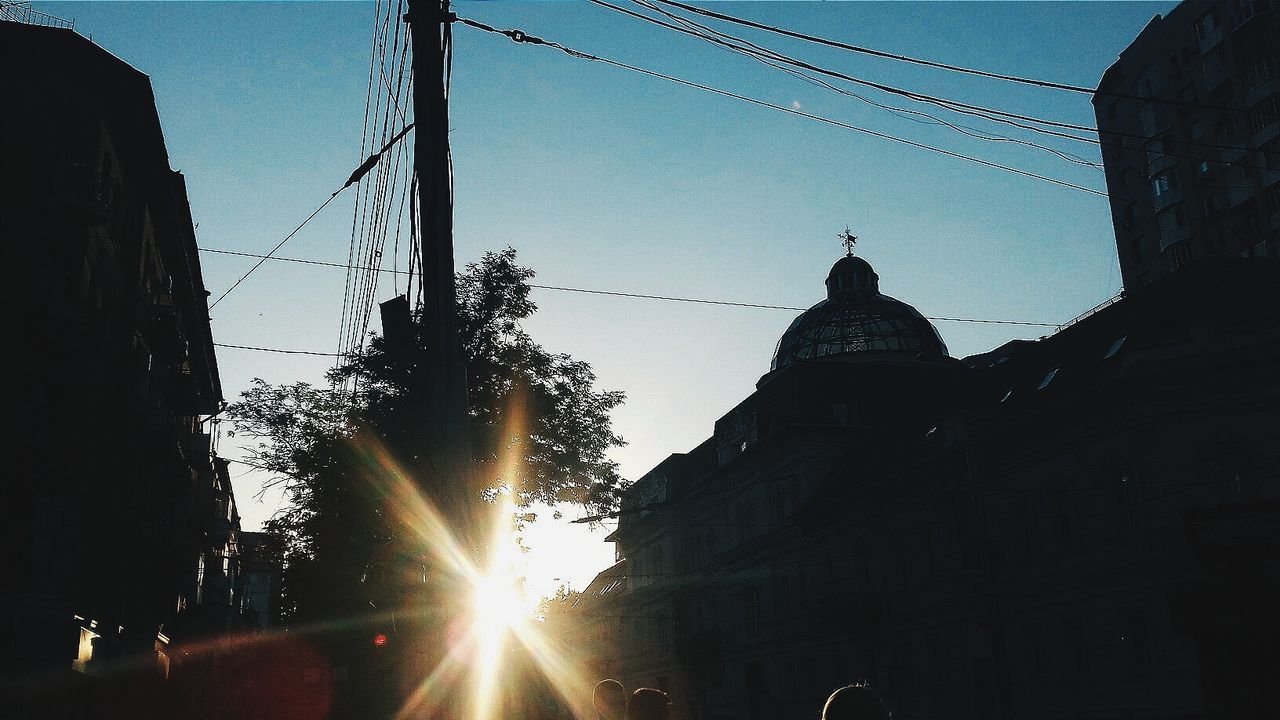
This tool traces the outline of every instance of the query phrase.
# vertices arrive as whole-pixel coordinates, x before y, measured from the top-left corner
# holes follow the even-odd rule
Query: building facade
[[[594,648],[582,672],[669,691],[678,718],[812,719],[831,689],[854,682],[871,682],[903,718],[1260,718],[1280,627],[1269,608],[1280,602],[1280,569],[1266,557],[1280,549],[1280,381],[1280,262],[1206,261],[1163,279],[1039,341],[1014,341],[987,353],[957,361],[914,309],[879,293],[874,271],[861,259],[844,258],[827,278],[828,298],[797,318],[779,342],[771,368],[751,395],[717,422],[714,435],[689,452],[669,457],[627,490],[613,534],[618,563],[595,578],[576,603],[581,647]]]
[[[199,645],[241,627],[243,595],[237,580],[239,523],[226,462],[215,457],[215,416],[224,404],[184,177],[170,168],[149,78],[72,30],[0,21],[0,49],[7,78],[0,148],[0,211],[8,255],[4,280],[13,293],[16,370],[10,396],[14,466],[2,489],[11,562],[0,611],[0,672],[5,680],[0,705],[30,717],[79,717],[88,706],[107,716],[126,706],[130,717],[171,716],[174,708],[163,706],[164,686]]]
[[[1093,97],[1124,286],[1134,290],[1199,257],[1280,257],[1280,49],[1280,9],[1273,0],[1219,0],[1204,2],[1187,0],[1165,16],[1156,16],[1105,73]]]

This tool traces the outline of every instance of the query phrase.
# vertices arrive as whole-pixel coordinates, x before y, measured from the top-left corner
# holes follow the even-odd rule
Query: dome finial
[[[850,232],[850,228],[847,224],[844,231],[836,236],[841,239],[846,248],[846,257],[851,257],[853,254],[853,247],[858,238]]]

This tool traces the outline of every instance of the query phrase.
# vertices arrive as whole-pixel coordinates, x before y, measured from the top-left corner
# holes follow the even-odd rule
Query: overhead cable
[[[793,68],[784,66],[786,56],[771,49],[667,11],[653,4],[653,0],[631,0],[636,4],[682,25],[687,29],[677,28],[659,20],[621,8],[601,0],[596,0],[596,4],[691,35],[755,60],[807,82],[861,101],[895,114],[904,113],[924,117],[927,121],[904,119],[941,125],[961,134],[992,142],[1011,142],[1048,152],[1066,161],[1103,170],[1104,166],[1075,155],[1027,140],[1000,135],[953,123],[921,111],[884,104]],[[987,115],[981,112],[943,106],[947,110],[1041,134],[1096,146],[1100,144],[1099,136],[1104,133],[1115,138],[1117,149],[1147,152],[1148,147],[1123,144],[1123,138],[1135,138],[1146,142],[1157,140],[1162,143],[1237,151],[1246,149],[1232,146],[1220,146],[1164,137],[1152,137],[1097,130],[1097,137],[1084,137]],[[1265,170],[1277,169],[1249,163],[1175,152],[1161,146],[1160,155],[1218,164]]]
[[[608,58],[575,50],[554,42],[535,37],[518,30],[501,30],[480,22],[458,16],[457,21],[480,30],[505,36],[516,42],[543,45],[557,50],[576,58],[603,63],[745,102],[802,117],[898,143],[948,156],[1102,197],[1107,197],[1107,193],[1092,188],[1032,172],[883,133],[793,108],[754,98]]]
[[[996,134],[970,127],[956,124],[922,111],[885,104],[783,64],[772,58],[775,54],[772,50],[714,29],[651,4],[648,0],[632,0],[633,2],[689,28],[696,37],[779,70],[810,84],[853,98],[913,122],[944,126],[958,133],[984,141],[1013,143],[1050,153],[1065,161],[1101,170],[1104,166],[1076,155],[1027,140]],[[1070,138],[1091,143],[1096,145],[1096,141],[1070,135]],[[758,52],[753,52],[737,45],[738,42]],[[927,119],[919,120],[914,117],[905,117],[903,113]]]
[[[1069,123],[1016,113],[917,92],[861,78],[812,64],[754,44],[755,50],[740,49],[751,54],[763,52],[774,60],[832,77],[952,111],[1043,134],[1096,145],[1097,140],[1068,133],[1061,130],[1072,130],[1119,138],[1132,138],[1147,140],[1152,138],[1133,134],[1100,129],[1094,126]],[[686,34],[707,38],[688,29],[617,6],[604,0],[587,0],[593,4]],[[1245,147],[1163,138],[1164,141],[1181,145],[1240,151],[1252,151]],[[710,30],[719,36],[743,43],[748,42],[734,36]]]
[[[603,57],[572,49],[555,42],[545,40],[518,30],[500,30],[480,22],[458,17],[456,21],[484,31],[505,36],[515,42],[542,45],[558,50],[572,57],[599,62],[761,106],[892,141],[1058,185],[1097,196],[1152,208],[1159,212],[1162,208],[1151,202],[1105,192],[1066,181],[925,144],[874,131],[847,123],[758,99]],[[1237,235],[1248,234],[1232,225],[1208,217],[1187,212],[1186,216],[1206,224],[1224,228]],[[598,3],[602,0],[589,0]]]
[[[242,283],[289,240],[317,215],[335,198],[344,190],[356,182],[376,164],[379,157],[392,145],[397,142],[413,127],[411,123],[399,133],[384,147],[353,172],[344,185],[336,190],[318,207],[278,243],[257,263],[208,306],[211,310]]]
[[[703,16],[814,43],[862,54],[949,71],[1050,89],[1170,105],[1251,114],[1256,112],[1248,109],[1147,96],[1113,91],[1107,91],[1081,86],[987,71],[903,55],[828,39],[761,23],[672,0],[652,0],[662,4],[676,7]]]
[[[556,291],[630,298],[736,307],[791,311],[800,312],[808,308],[771,304],[742,302],[712,299],[626,292],[553,285],[531,284],[531,288]],[[947,317],[926,317],[927,320],[984,324],[995,324],[1055,328],[1060,327],[1059,323],[1052,323],[1006,320]],[[347,264],[276,256],[268,259],[280,262],[289,262],[345,269]],[[203,252],[246,257],[263,257],[249,253],[204,247],[199,249]],[[378,268],[366,267],[361,269],[384,273],[408,274],[407,272]]]
[[[255,346],[251,346],[235,344],[219,343],[216,342],[212,344],[217,347],[283,354],[318,356],[322,356],[333,357],[339,355],[336,353],[301,350],[283,349]]]

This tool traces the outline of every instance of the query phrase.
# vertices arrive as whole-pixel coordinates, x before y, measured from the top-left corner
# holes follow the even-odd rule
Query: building
[[[0,215],[9,256],[4,277],[15,307],[10,328],[15,369],[10,376],[11,468],[2,490],[9,564],[0,613],[0,672],[5,678],[0,705],[30,717],[78,717],[86,706],[113,717],[126,706],[130,717],[171,716],[175,710],[158,705],[166,679],[175,675],[195,644],[240,628],[236,541],[239,522],[225,461],[215,458],[215,419],[224,404],[184,177],[171,169],[148,76],[69,29],[0,21],[0,55],[6,72],[0,153]]]
[[[874,684],[900,718],[1254,718],[1278,669],[1272,647],[1279,638],[1280,568],[1267,558],[1280,549],[1280,381],[1280,261],[1207,260],[1159,280],[1039,341],[1014,341],[987,353],[954,360],[931,325],[909,306],[879,293],[877,274],[860,258],[837,261],[826,281],[828,296],[791,323],[754,392],[717,422],[712,437],[656,466],[626,491],[613,534],[618,563],[600,574],[577,600],[578,646],[592,649],[582,673],[669,691],[679,718],[814,718],[831,689],[860,680]]]
[[[1105,73],[1093,97],[1124,287],[1136,289],[1199,257],[1280,257],[1280,42],[1280,13],[1274,0],[1221,0],[1198,2],[1188,0],[1163,17],[1157,14]]]
[[[276,627],[280,616],[283,567],[283,553],[277,538],[262,532],[240,532],[238,536],[238,551],[242,605],[245,622],[250,627],[264,630]]]

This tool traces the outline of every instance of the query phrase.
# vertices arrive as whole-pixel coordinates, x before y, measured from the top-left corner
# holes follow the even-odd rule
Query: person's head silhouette
[[[596,684],[593,693],[593,704],[599,718],[603,720],[623,720],[626,703],[626,694],[623,686],[619,681],[612,679],[605,679]]]
[[[633,692],[628,700],[626,710],[626,720],[668,720],[670,716],[670,702],[667,694],[659,690],[651,688],[639,688]]]
[[[866,685],[850,685],[838,689],[831,694],[823,707],[822,720],[890,720],[892,716],[876,692]]]

